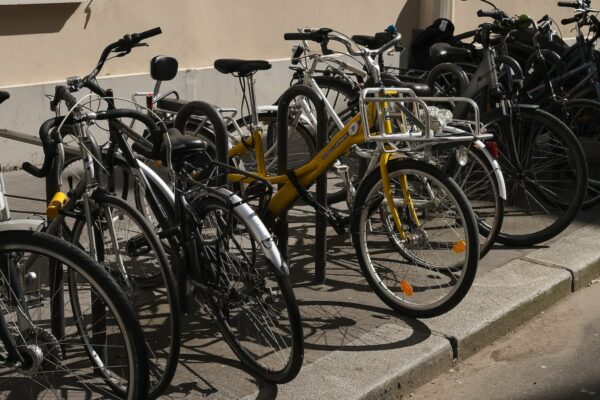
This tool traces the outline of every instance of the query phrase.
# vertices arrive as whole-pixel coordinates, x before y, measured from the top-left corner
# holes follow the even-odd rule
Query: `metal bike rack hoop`
[[[284,92],[279,100],[277,114],[277,143],[279,174],[286,175],[288,171],[288,121],[290,105],[293,99],[300,96],[304,97],[315,106],[317,114],[316,141],[317,153],[328,143],[327,128],[327,116],[324,101],[313,88],[305,85],[297,85],[291,87]],[[315,282],[324,283],[326,278],[326,253],[327,249],[326,234],[327,220],[325,216],[317,212],[315,223]],[[288,215],[287,211],[280,217],[275,229],[278,240],[280,251],[285,259],[288,260]],[[322,204],[327,204],[327,176],[324,172],[316,181],[316,200]]]

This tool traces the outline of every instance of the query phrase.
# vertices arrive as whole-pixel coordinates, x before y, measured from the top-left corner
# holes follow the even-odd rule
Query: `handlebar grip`
[[[481,9],[477,11],[477,16],[480,17],[489,17],[495,19],[500,19],[502,18],[502,14],[500,11],[496,10],[495,10],[486,11]]]
[[[48,175],[49,171],[49,167],[46,167],[46,164],[40,169],[28,162],[24,162],[22,165],[22,169],[24,170],[31,175],[32,175],[38,178],[42,178]]]
[[[564,25],[566,25],[578,22],[580,19],[580,17],[578,16],[573,16],[575,17],[566,18],[561,20],[561,24]]]
[[[317,42],[321,42],[321,37],[318,32],[303,33],[297,32],[295,33],[285,33],[284,36],[284,40],[308,40]]]
[[[140,33],[134,34],[132,34],[134,41],[138,41],[138,42],[161,34],[162,32],[161,27],[157,27]]]
[[[579,8],[580,5],[579,2],[575,1],[560,1],[556,4],[560,7],[575,8]]]
[[[328,38],[328,34],[334,30],[327,28],[321,28],[314,31],[309,32],[305,32],[285,33],[284,36],[284,40],[308,40],[320,43],[326,42]]]

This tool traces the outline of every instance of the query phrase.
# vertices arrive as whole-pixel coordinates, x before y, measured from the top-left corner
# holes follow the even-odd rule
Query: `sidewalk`
[[[292,383],[278,387],[262,386],[238,367],[239,363],[208,318],[200,312],[185,318],[181,361],[171,389],[164,398],[184,398],[233,399],[237,398],[320,399],[344,398],[350,399],[395,397],[404,394],[451,368],[456,359],[461,360],[478,351],[513,328],[521,324],[600,274],[600,252],[597,245],[600,232],[600,211],[580,213],[578,220],[559,238],[535,248],[509,249],[499,246],[482,261],[473,287],[461,304],[447,315],[427,320],[417,320],[394,315],[371,291],[361,274],[348,235],[339,237],[330,229],[326,285],[314,284],[312,215],[299,207],[290,214],[291,232],[290,250],[292,278],[303,318],[305,338],[305,364],[300,374]],[[43,182],[18,171],[3,174],[9,194],[43,196]],[[10,198],[9,203],[12,209],[29,210],[32,205]],[[44,205],[36,204],[39,211]]]

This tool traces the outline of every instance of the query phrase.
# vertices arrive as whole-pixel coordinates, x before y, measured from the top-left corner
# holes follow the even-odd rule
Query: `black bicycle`
[[[177,283],[178,300],[183,312],[189,311],[189,301],[197,301],[212,315],[226,340],[248,371],[268,382],[283,383],[295,378],[301,367],[303,356],[303,341],[300,315],[292,289],[288,268],[280,256],[272,238],[260,219],[247,203],[270,193],[270,186],[256,187],[257,197],[242,199],[223,187],[214,188],[197,180],[204,155],[205,143],[197,138],[182,136],[176,129],[169,129],[144,113],[129,109],[116,109],[110,90],[101,89],[95,78],[108,58],[127,54],[144,39],[159,33],[159,28],[144,33],[127,35],[104,50],[95,70],[89,76],[69,80],[69,89],[57,90],[58,99],[75,105],[70,92],[86,88],[99,96],[108,106],[104,112],[82,112],[68,116],[70,126],[107,121],[110,133],[108,145],[102,150],[92,151],[95,168],[109,171],[108,187],[116,187],[114,171],[118,170],[132,177],[134,184],[129,188],[119,187],[121,198],[127,198],[133,192],[136,204],[157,233],[170,259]],[[147,159],[160,161],[166,168],[173,190],[143,166],[133,151]],[[40,131],[46,154],[44,165],[52,165],[57,156],[56,145],[61,136],[51,136],[50,130]],[[197,102],[212,123],[224,137],[225,127],[217,111],[207,103]],[[144,125],[146,138],[136,133],[122,119],[134,120]],[[148,243],[141,239],[130,242],[132,252],[144,251]],[[127,137],[136,140],[131,147],[127,141]],[[155,395],[160,394],[160,386],[154,386]]]

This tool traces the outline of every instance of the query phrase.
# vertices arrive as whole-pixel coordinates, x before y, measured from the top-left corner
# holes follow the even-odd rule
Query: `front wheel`
[[[69,243],[44,233],[24,231],[4,231],[0,235],[0,325],[5,333],[1,344],[7,349],[7,341],[12,341],[24,361],[20,364],[0,363],[1,384],[0,397],[20,399],[44,398],[48,399],[93,398],[140,400],[148,398],[148,363],[143,333],[132,306],[115,281],[101,266],[82,251]],[[77,292],[77,300],[72,296]]]
[[[457,305],[464,297],[471,286],[475,276],[479,257],[479,243],[475,217],[466,197],[455,182],[438,168],[420,161],[394,159],[387,164],[393,202],[401,220],[403,235],[400,235],[390,212],[390,205],[386,199],[380,168],[373,170],[362,182],[358,190],[351,218],[352,237],[362,271],[374,292],[391,308],[400,313],[413,317],[432,317],[445,313]],[[413,203],[414,214],[408,201]]]

